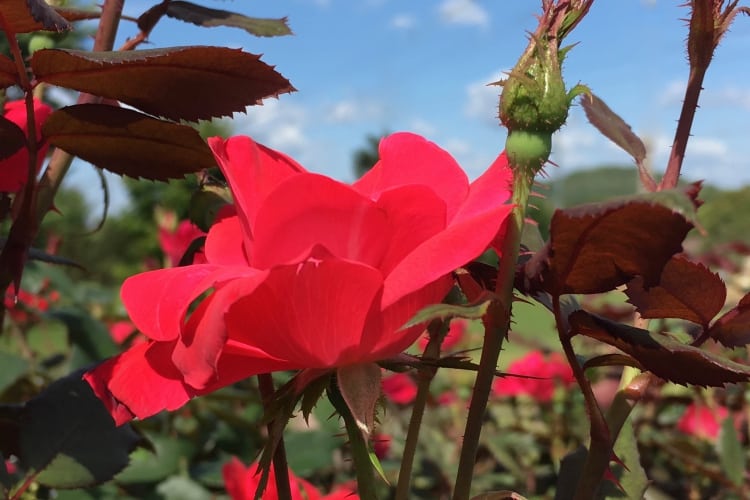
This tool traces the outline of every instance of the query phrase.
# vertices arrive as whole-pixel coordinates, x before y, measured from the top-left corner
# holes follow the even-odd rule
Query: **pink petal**
[[[223,218],[215,223],[210,229],[205,242],[205,249],[206,259],[212,264],[231,266],[248,266],[248,261],[245,252],[241,222],[239,217],[235,215]]]
[[[161,341],[173,340],[179,335],[183,319],[192,301],[217,283],[226,280],[244,276],[250,276],[261,272],[247,267],[228,267],[205,264],[151,271],[132,276],[125,281],[121,289],[121,297],[131,319],[138,329],[151,339]]]
[[[246,239],[252,237],[254,221],[258,210],[267,195],[280,183],[287,178],[301,172],[305,172],[304,168],[290,158],[255,142],[251,138],[244,136],[236,136],[225,140],[219,137],[209,138],[208,143],[232,191],[237,210],[243,225]],[[245,241],[249,249],[249,241]]]
[[[380,161],[352,186],[373,199],[377,199],[383,191],[405,185],[422,185],[427,186],[446,202],[448,219],[452,218],[468,193],[468,180],[464,172],[450,154],[433,143],[416,134],[406,133],[395,133],[383,139],[379,146]]]
[[[509,205],[499,205],[474,217],[463,219],[459,222],[451,224],[448,228],[423,243],[401,261],[385,279],[383,294],[383,307],[387,307],[403,297],[451,272],[475,258],[488,248],[513,208]]]
[[[29,153],[27,147],[23,147],[10,157],[0,160],[0,192],[14,193],[20,191],[27,181],[28,175]],[[44,160],[48,147],[48,143],[42,142],[41,127],[53,110],[41,101],[34,99],[33,104],[38,148],[36,172],[38,172]],[[28,138],[28,125],[25,100],[5,102],[3,117],[20,127]]]
[[[227,328],[232,341],[258,349],[273,358],[287,360],[290,368],[330,368],[347,364],[372,361],[368,344],[362,345],[362,337],[365,325],[378,302],[382,278],[377,270],[359,264],[337,260],[326,260],[319,262],[307,262],[298,266],[286,266],[274,269],[266,280],[254,293],[239,300],[230,309],[226,317]]]
[[[372,359],[377,360],[392,357],[402,352],[414,343],[424,331],[425,326],[421,324],[405,329],[403,327],[415,314],[428,305],[440,303],[454,284],[451,275],[445,275],[400,299],[380,312],[379,323],[370,320],[364,342],[368,345],[374,344]]]
[[[226,312],[236,301],[245,296],[250,295],[265,278],[267,274],[260,272],[249,278],[235,279],[218,288],[214,293],[204,300],[192,314],[184,329],[183,333],[175,347],[172,359],[176,367],[182,372],[185,382],[196,389],[203,389],[216,378],[218,362],[227,337],[224,320]]]
[[[382,261],[378,267],[386,276],[407,255],[422,243],[446,228],[446,209],[445,202],[426,186],[411,185],[393,189],[383,193],[377,202],[377,206],[387,214],[388,229],[382,233],[382,239],[388,243]]]
[[[336,257],[368,264],[373,267],[377,267],[389,242],[383,235],[387,234],[388,222],[385,213],[377,208],[375,204],[346,185],[329,178],[315,174],[301,174],[286,181],[267,197],[256,218],[252,265],[259,269],[306,260],[314,246],[319,245]]]
[[[91,385],[97,395],[105,404],[119,426],[134,417],[145,418],[164,410],[174,410],[184,405],[195,393],[182,382],[181,375],[171,362],[172,343],[151,342],[136,345],[123,353],[104,362],[84,375],[84,379]]]

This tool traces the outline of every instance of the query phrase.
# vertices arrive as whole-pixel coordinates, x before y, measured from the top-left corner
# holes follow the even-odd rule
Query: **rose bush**
[[[236,209],[213,224],[205,243],[206,263],[147,272],[127,279],[120,293],[133,324],[151,340],[106,361],[84,376],[118,423],[181,407],[193,396],[204,394],[250,376],[271,371],[310,369],[320,373],[361,366],[395,356],[415,342],[423,331],[423,325],[401,328],[420,308],[441,301],[453,285],[452,271],[502,242],[504,222],[509,214],[511,173],[504,153],[472,184],[451,155],[423,138],[406,132],[385,137],[379,147],[380,159],[373,169],[351,186],[306,170],[292,159],[243,137],[209,139],[209,144],[231,188]]]

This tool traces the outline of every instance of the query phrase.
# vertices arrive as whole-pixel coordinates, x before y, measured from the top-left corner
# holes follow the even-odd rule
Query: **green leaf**
[[[333,470],[334,451],[342,445],[342,439],[323,431],[305,431],[303,432],[288,432],[284,434],[285,448],[290,451],[287,456],[289,467],[297,474],[304,477],[310,477],[316,472],[324,474]]]
[[[244,112],[247,106],[260,104],[262,99],[294,91],[289,81],[260,59],[259,55],[247,53],[241,50],[222,47],[194,46],[118,52],[92,52],[64,49],[46,49],[35,52],[32,57],[31,65],[37,80],[120,101],[154,115],[176,120],[194,121]]]
[[[0,365],[2,368],[0,371],[0,396],[9,387],[26,374],[29,369],[29,363],[24,359],[18,356],[6,352],[0,351]]]
[[[628,419],[622,426],[613,450],[615,454],[624,465],[616,464],[611,464],[611,469],[625,493],[625,498],[642,498],[650,482],[643,467],[641,466],[637,440],[634,431],[631,419]],[[605,497],[608,498],[623,498],[622,490],[617,489],[612,483],[608,483],[614,487],[609,489],[613,492]]]
[[[197,25],[206,27],[223,26],[239,28],[244,30],[251,34],[262,37],[267,37],[291,35],[292,31],[288,28],[287,18],[273,19],[250,17],[228,11],[208,8],[185,1],[175,0],[169,2],[166,13],[170,17]]]
[[[456,317],[470,319],[479,319],[483,317],[486,312],[491,300],[488,296],[490,294],[486,294],[475,305],[433,304],[422,309],[403,326],[402,329],[409,328],[436,319],[446,319]]]
[[[188,460],[197,452],[195,445],[185,439],[176,439],[161,435],[148,435],[148,440],[153,446],[153,452],[143,448],[136,450],[132,455],[130,465],[117,475],[116,480],[122,484],[145,483],[152,483],[159,482],[178,472],[181,461]]]
[[[46,486],[60,488],[86,487],[109,480],[128,464],[130,452],[141,443],[141,438],[127,425],[117,427],[102,403],[94,394],[89,385],[81,379],[82,372],[74,372],[52,384],[36,397],[26,403],[20,433],[21,463],[26,467],[40,472],[35,480]]]
[[[47,316],[60,321],[66,326],[70,342],[81,350],[75,365],[75,368],[82,368],[100,360],[116,355],[119,351],[116,345],[112,340],[106,326],[92,317],[84,310],[72,308],[68,309],[60,309],[49,312]]]
[[[187,477],[179,476],[173,476],[156,486],[156,492],[165,500],[211,500],[215,497],[210,492],[199,484]]]
[[[59,32],[70,30],[71,26],[65,18],[52,7],[43,0],[3,0],[0,4],[0,16],[4,21],[4,27],[14,33],[24,33],[42,30]]]
[[[741,439],[738,435],[735,427],[733,418],[730,414],[722,423],[719,439],[717,444],[720,463],[725,474],[735,485],[742,486],[744,481],[746,461]]]
[[[156,119],[138,112],[113,106],[94,104],[84,104],[66,107],[52,113],[43,126],[42,133],[54,145],[99,167],[118,174],[137,178],[141,177],[152,180],[166,180],[170,178],[180,178],[189,173],[217,166],[208,147],[193,128]]]

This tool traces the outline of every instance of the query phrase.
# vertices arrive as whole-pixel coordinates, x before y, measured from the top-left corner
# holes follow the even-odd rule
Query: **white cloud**
[[[392,28],[400,30],[409,30],[415,27],[416,23],[416,18],[409,14],[397,14],[390,20],[389,25]]]
[[[686,155],[701,156],[708,156],[715,160],[719,160],[727,157],[729,152],[729,147],[726,142],[718,139],[707,137],[691,137],[688,142]]]
[[[438,130],[432,123],[426,120],[419,118],[415,118],[409,123],[408,130],[423,136],[429,139],[437,134]]]
[[[464,108],[464,112],[467,117],[481,120],[482,122],[494,127],[498,127],[498,114],[499,96],[502,90],[500,86],[489,84],[503,79],[503,73],[498,71],[486,78],[469,84],[466,88],[467,100]]]
[[[665,88],[658,94],[657,102],[663,107],[667,107],[680,104],[684,98],[685,88],[685,80],[673,80],[667,84]]]
[[[247,109],[247,115],[235,114],[234,119],[235,133],[249,135],[258,141],[272,148],[280,150],[294,157],[301,155],[308,146],[310,142],[305,133],[304,128],[307,122],[307,113],[305,109],[287,100],[268,99],[260,106],[252,106]]]
[[[379,104],[372,101],[352,99],[346,99],[326,107],[324,114],[326,122],[341,124],[374,120],[382,116],[383,112],[383,107]]]
[[[484,27],[489,26],[490,18],[488,12],[473,0],[443,0],[438,9],[440,17],[444,22],[449,24],[470,25]]]
[[[715,107],[721,106],[726,107],[739,107],[750,112],[750,88],[742,88],[733,86],[720,89],[707,89],[704,93],[706,104]]]

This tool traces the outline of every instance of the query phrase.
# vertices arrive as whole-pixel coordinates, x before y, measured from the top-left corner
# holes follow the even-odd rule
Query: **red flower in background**
[[[15,193],[22,189],[28,177],[29,153],[27,147],[23,147],[8,158],[0,160],[0,192]],[[34,99],[34,112],[38,150],[36,172],[40,169],[49,145],[41,142],[41,127],[53,110],[41,101]],[[26,105],[24,100],[5,102],[4,109],[4,118],[16,124],[28,137]]]
[[[509,396],[528,395],[540,402],[548,402],[552,399],[556,386],[568,387],[576,383],[571,369],[563,356],[558,353],[551,353],[547,358],[540,351],[532,351],[522,358],[511,363],[506,371],[510,374],[523,375],[538,378],[525,378],[509,376],[496,379],[493,384],[493,391],[496,395]]]
[[[194,395],[204,394],[253,375],[280,370],[355,368],[397,355],[412,344],[424,330],[422,325],[402,329],[407,320],[426,305],[440,302],[453,284],[451,272],[502,240],[504,223],[512,208],[508,203],[512,175],[504,154],[472,185],[453,158],[431,142],[413,134],[399,133],[381,141],[379,163],[352,186],[306,171],[292,159],[243,137],[208,140],[233,193],[236,213],[219,220],[209,231],[205,245],[206,263],[147,272],[131,277],[122,285],[121,296],[134,325],[151,340],[107,361],[84,376],[119,423],[182,407]],[[209,293],[188,316],[188,310],[201,295]]]
[[[443,340],[441,345],[441,349],[446,351],[451,349],[463,340],[467,330],[469,323],[467,320],[457,318],[459,319],[453,319],[450,323],[449,330]],[[426,347],[430,337],[426,334],[419,338],[418,345],[423,352]]]
[[[709,407],[692,403],[687,408],[677,424],[677,429],[684,433],[704,439],[712,441],[717,439],[721,428],[721,423],[726,419],[729,414],[728,409],[722,406],[718,406],[714,408]]]
[[[206,233],[189,221],[183,219],[174,230],[170,230],[168,227],[160,226],[158,235],[160,246],[166,257],[168,267],[177,267],[191,244],[195,239],[205,235]],[[201,254],[197,254],[194,263],[203,263],[204,261]]]
[[[17,323],[23,323],[38,320],[40,314],[46,312],[49,308],[50,304],[59,300],[60,294],[55,290],[51,290],[49,281],[45,279],[35,293],[22,288],[16,295],[14,286],[9,287],[5,294],[4,300],[4,304],[7,311],[12,320]]]
[[[382,379],[382,389],[386,397],[395,403],[405,405],[412,403],[416,397],[417,391],[417,386],[412,377],[405,373],[395,373]]]
[[[226,490],[232,500],[254,500],[261,475],[256,462],[247,468],[234,456],[231,461],[224,465],[222,472]],[[289,469],[289,476],[292,500],[334,500],[347,499],[358,500],[359,496],[351,489],[344,487],[340,487],[327,495],[323,495],[309,482],[296,476]],[[278,493],[275,484],[275,475],[273,467],[270,472],[267,486],[261,497],[265,500],[278,500]]]

